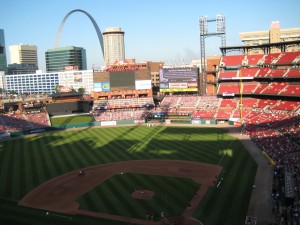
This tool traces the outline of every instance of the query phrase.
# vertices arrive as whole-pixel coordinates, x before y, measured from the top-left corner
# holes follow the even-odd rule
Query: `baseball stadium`
[[[196,65],[173,66],[159,65],[160,82],[158,88],[152,88],[151,73],[147,67],[124,63],[112,66],[100,71],[93,71],[93,91],[89,94],[72,91],[58,91],[52,95],[26,96],[3,99],[0,118],[0,224],[41,225],[87,225],[211,225],[300,224],[300,146],[300,51],[287,52],[287,46],[300,46],[300,40],[290,42],[250,46],[246,46],[221,47],[222,56],[215,58],[205,58],[205,70],[200,71]],[[81,73],[77,71],[74,75],[75,82],[82,82]],[[255,49],[264,49],[264,54],[246,54]],[[243,54],[227,55],[232,50],[242,50]]]

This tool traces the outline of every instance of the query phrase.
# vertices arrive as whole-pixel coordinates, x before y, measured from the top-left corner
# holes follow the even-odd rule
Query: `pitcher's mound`
[[[130,195],[134,198],[139,199],[143,199],[148,200],[146,199],[150,199],[156,194],[152,191],[148,190],[139,190],[135,191]]]

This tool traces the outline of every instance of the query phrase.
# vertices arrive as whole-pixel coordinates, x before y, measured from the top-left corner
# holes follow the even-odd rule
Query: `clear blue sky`
[[[39,68],[45,70],[45,51],[54,47],[58,28],[65,15],[72,10],[81,9],[87,12],[94,18],[102,32],[108,27],[116,26],[125,31],[125,50],[126,58],[135,58],[138,62],[143,61],[187,62],[192,59],[200,58],[199,17],[204,16],[215,18],[217,14],[225,14],[226,20],[227,46],[238,45],[242,44],[239,39],[239,33],[243,32],[263,30],[269,30],[271,21],[280,21],[281,28],[300,28],[300,0],[279,1],[275,0],[251,0],[247,1],[235,0],[217,0],[213,1],[189,0],[105,0],[2,0],[0,4],[1,8],[0,19],[0,29],[4,29],[7,53],[9,45],[18,44],[32,44],[38,46]],[[103,59],[95,30],[87,16],[82,13],[76,12],[69,16],[61,35],[60,46],[76,46],[85,48],[87,53],[88,70],[93,66],[103,66]],[[214,37],[206,39],[206,55],[220,55],[221,38]],[[215,32],[215,23],[209,23],[208,32]]]

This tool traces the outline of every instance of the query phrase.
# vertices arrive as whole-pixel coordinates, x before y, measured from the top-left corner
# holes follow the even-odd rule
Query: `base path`
[[[172,224],[167,221],[162,221],[156,222],[132,218],[101,213],[83,210],[79,210],[79,205],[75,200],[96,187],[115,174],[129,173],[150,174],[152,175],[182,177],[191,178],[196,182],[201,184],[197,194],[197,198],[191,199],[190,204],[180,217],[183,225],[192,224],[202,224],[191,217],[194,211],[209,187],[214,185],[215,177],[219,175],[223,168],[210,164],[190,161],[172,160],[133,160],[114,163],[104,164],[83,169],[85,176],[79,176],[77,171],[70,172],[50,180],[44,183],[33,190],[22,199],[20,200],[19,205],[42,209],[70,214],[83,214],[102,218],[139,224]]]

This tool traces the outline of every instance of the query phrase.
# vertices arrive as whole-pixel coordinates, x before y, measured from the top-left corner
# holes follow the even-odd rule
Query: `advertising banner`
[[[187,86],[188,88],[187,83],[169,83],[169,88],[187,88]]]
[[[97,83],[94,83],[94,92],[102,92],[102,89],[101,82]]]
[[[109,92],[110,90],[110,82],[101,82],[101,87],[103,92]]]
[[[160,92],[195,92],[199,90],[196,88],[173,88],[171,89],[160,89]]]
[[[160,69],[160,91],[163,92],[186,92],[188,91],[193,92],[198,91],[198,86],[199,72],[198,68],[194,67],[188,67],[186,68],[168,68]]]
[[[135,83],[135,89],[138,90],[150,89],[152,88],[151,81],[152,80],[136,80]]]
[[[74,83],[77,83],[82,82],[82,73],[80,72],[74,72]]]

